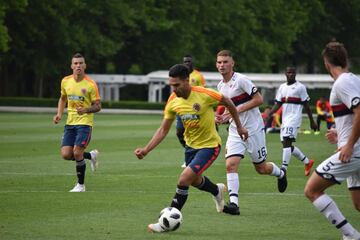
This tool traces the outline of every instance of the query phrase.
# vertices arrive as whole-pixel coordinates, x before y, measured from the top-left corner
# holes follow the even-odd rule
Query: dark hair
[[[348,65],[348,55],[347,51],[342,43],[334,41],[330,42],[325,46],[325,47],[322,52],[322,56],[331,64],[335,66],[341,66],[342,68],[346,68]]]
[[[82,54],[79,53],[75,53],[72,58],[84,58]]]
[[[231,51],[229,50],[222,50],[218,52],[217,55],[218,56],[226,56],[233,57],[233,55]]]
[[[178,77],[183,80],[188,78],[189,76],[189,68],[184,64],[177,64],[173,66],[169,69],[169,76],[174,78]]]
[[[186,54],[182,57],[187,58],[193,58],[192,55],[188,54]]]

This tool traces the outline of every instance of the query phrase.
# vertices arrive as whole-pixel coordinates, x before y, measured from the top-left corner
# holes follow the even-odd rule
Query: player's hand
[[[232,117],[230,113],[229,111],[228,113],[227,109],[224,113],[224,114],[221,115],[221,123],[228,123]]]
[[[53,118],[53,120],[54,124],[58,124],[61,120],[61,116],[57,115],[56,114]]]
[[[334,128],[332,128],[326,131],[328,132],[325,135],[326,139],[327,137],[328,142],[332,144],[336,144],[338,142],[338,138],[336,129]]]
[[[216,113],[215,116],[215,123],[217,124],[221,124],[222,122],[222,116],[221,115]]]
[[[87,113],[87,108],[80,107],[76,107],[77,112],[80,116],[81,115],[85,113]]]
[[[138,148],[136,149],[135,149],[134,153],[137,157],[139,159],[143,159],[147,154],[147,152],[142,148]]]
[[[248,130],[246,128],[242,127],[238,127],[237,130],[237,131],[239,135],[244,141],[247,140],[248,136]]]
[[[346,163],[350,162],[350,159],[352,155],[353,151],[353,147],[348,145],[349,144],[347,144],[337,150],[340,152],[339,159],[341,162]]]

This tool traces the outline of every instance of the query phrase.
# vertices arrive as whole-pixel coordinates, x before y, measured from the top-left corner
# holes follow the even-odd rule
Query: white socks
[[[287,147],[289,148],[283,148],[282,166],[283,168],[287,169],[290,162],[292,153],[291,151],[291,147]]]
[[[227,173],[227,184],[230,200],[230,202],[235,203],[238,207],[238,199],[239,185],[239,180],[238,173]]]
[[[275,176],[279,178],[282,178],[284,174],[282,174],[282,172],[278,166],[274,163],[273,162],[269,162],[269,164],[271,164],[273,168],[272,167],[272,171],[270,175],[273,176]]]
[[[328,220],[334,226],[342,231],[343,235],[347,236],[351,236],[355,234],[357,232],[356,231],[352,226],[345,218],[338,208],[335,202],[328,195],[324,194],[323,194],[313,202],[313,204]]]
[[[295,146],[293,148],[292,155],[294,156],[303,162],[304,164],[308,164],[309,163],[309,159],[300,151],[300,149]]]

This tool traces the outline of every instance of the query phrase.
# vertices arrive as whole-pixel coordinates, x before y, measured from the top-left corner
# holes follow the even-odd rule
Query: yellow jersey
[[[91,78],[86,75],[84,77],[80,82],[76,82],[72,75],[63,78],[61,82],[61,95],[65,96],[67,97],[67,101],[68,115],[66,125],[84,125],[93,126],[94,113],[85,113],[81,115],[78,114],[76,108],[79,107],[89,108],[93,102],[100,99],[100,97],[97,85]]]
[[[214,107],[217,106],[222,97],[220,93],[212,89],[194,86],[192,86],[190,96],[186,99],[177,97],[175,93],[171,93],[164,110],[164,119],[175,119],[175,115],[179,115],[185,129],[184,136],[185,141],[188,146],[195,149],[208,148],[216,147],[221,144],[221,139],[215,127]]]
[[[205,84],[205,78],[203,76],[198,70],[194,69],[190,74],[189,77],[189,81],[190,85],[195,86],[203,86],[204,88]]]

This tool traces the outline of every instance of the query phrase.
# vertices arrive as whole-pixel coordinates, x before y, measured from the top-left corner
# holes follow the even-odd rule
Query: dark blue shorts
[[[65,125],[64,129],[64,133],[62,141],[62,146],[75,146],[73,145],[79,146],[85,148],[89,143],[91,138],[92,128],[91,126],[85,125]]]
[[[185,149],[185,160],[186,166],[188,166],[198,175],[202,174],[207,168],[211,166],[211,164],[215,161],[219,154],[221,149],[221,148],[220,144],[218,147],[212,148],[193,149],[193,148],[186,146]]]
[[[184,129],[183,123],[180,116],[178,115],[176,115],[176,129]]]

